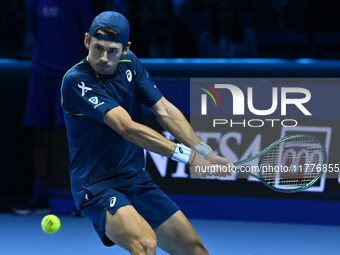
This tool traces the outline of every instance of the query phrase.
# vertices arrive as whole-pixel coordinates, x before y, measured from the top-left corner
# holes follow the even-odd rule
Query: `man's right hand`
[[[227,170],[226,165],[217,164],[213,164],[199,154],[193,151],[192,152],[189,159],[188,165],[190,172],[190,177],[193,178],[198,178],[219,177],[223,177],[231,174]]]

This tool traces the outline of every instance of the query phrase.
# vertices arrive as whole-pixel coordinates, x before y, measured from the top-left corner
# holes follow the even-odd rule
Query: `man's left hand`
[[[227,171],[223,171],[220,175],[220,176],[224,176],[228,175],[231,176],[232,174],[232,172],[230,170],[232,166],[232,165],[229,160],[223,157],[217,155],[213,152],[210,152],[206,157],[207,160],[214,165],[219,165],[226,166]]]

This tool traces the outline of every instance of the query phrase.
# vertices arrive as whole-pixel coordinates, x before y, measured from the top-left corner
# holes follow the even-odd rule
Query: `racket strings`
[[[324,150],[321,144],[316,140],[309,137],[293,137],[278,144],[266,153],[262,158],[260,169],[263,180],[268,184],[278,189],[287,190],[299,189],[300,188],[305,187],[313,183],[325,169],[324,164],[326,161]]]

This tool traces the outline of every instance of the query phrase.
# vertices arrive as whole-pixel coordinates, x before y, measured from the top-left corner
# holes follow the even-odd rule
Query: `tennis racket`
[[[306,189],[313,185],[327,170],[327,153],[323,144],[315,137],[307,135],[292,135],[278,140],[257,154],[244,160],[233,163],[233,170],[247,174],[256,178],[270,188],[276,191],[288,193],[301,191]],[[259,157],[259,163],[257,167],[255,167],[255,171],[244,171],[241,166]]]

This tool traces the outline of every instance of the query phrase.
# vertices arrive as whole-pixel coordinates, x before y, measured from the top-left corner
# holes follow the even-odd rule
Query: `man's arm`
[[[137,122],[133,121],[128,113],[124,108],[119,106],[112,109],[106,113],[103,117],[104,123],[106,124],[115,131],[128,141],[137,145],[143,148],[161,155],[166,156],[175,160],[182,162],[175,155],[178,149],[178,145],[162,136],[162,135],[150,128]],[[196,166],[211,166],[211,163],[195,152],[191,151],[191,153],[186,163],[188,163],[192,176],[193,177],[201,177],[199,173],[195,173]]]
[[[128,141],[150,151],[154,152],[158,154],[166,156],[171,158],[174,152],[176,147],[175,143],[168,140],[163,136],[157,132],[150,128],[134,121],[131,118],[124,108],[119,106],[112,109],[105,114],[103,118],[105,124],[106,124]]]
[[[160,124],[174,136],[178,140],[187,146],[191,148],[198,148],[202,142],[200,138],[196,135],[194,131],[184,116],[176,107],[163,97],[151,108]],[[228,165],[231,163],[227,159],[216,155],[211,149],[208,145],[209,150],[203,153],[207,155],[203,155],[208,161],[214,164],[224,165]]]
[[[182,113],[172,104],[166,99],[163,96],[151,109],[154,113],[159,123],[174,136],[178,140],[187,146],[193,148],[202,141],[198,136],[197,136],[192,128]]]

